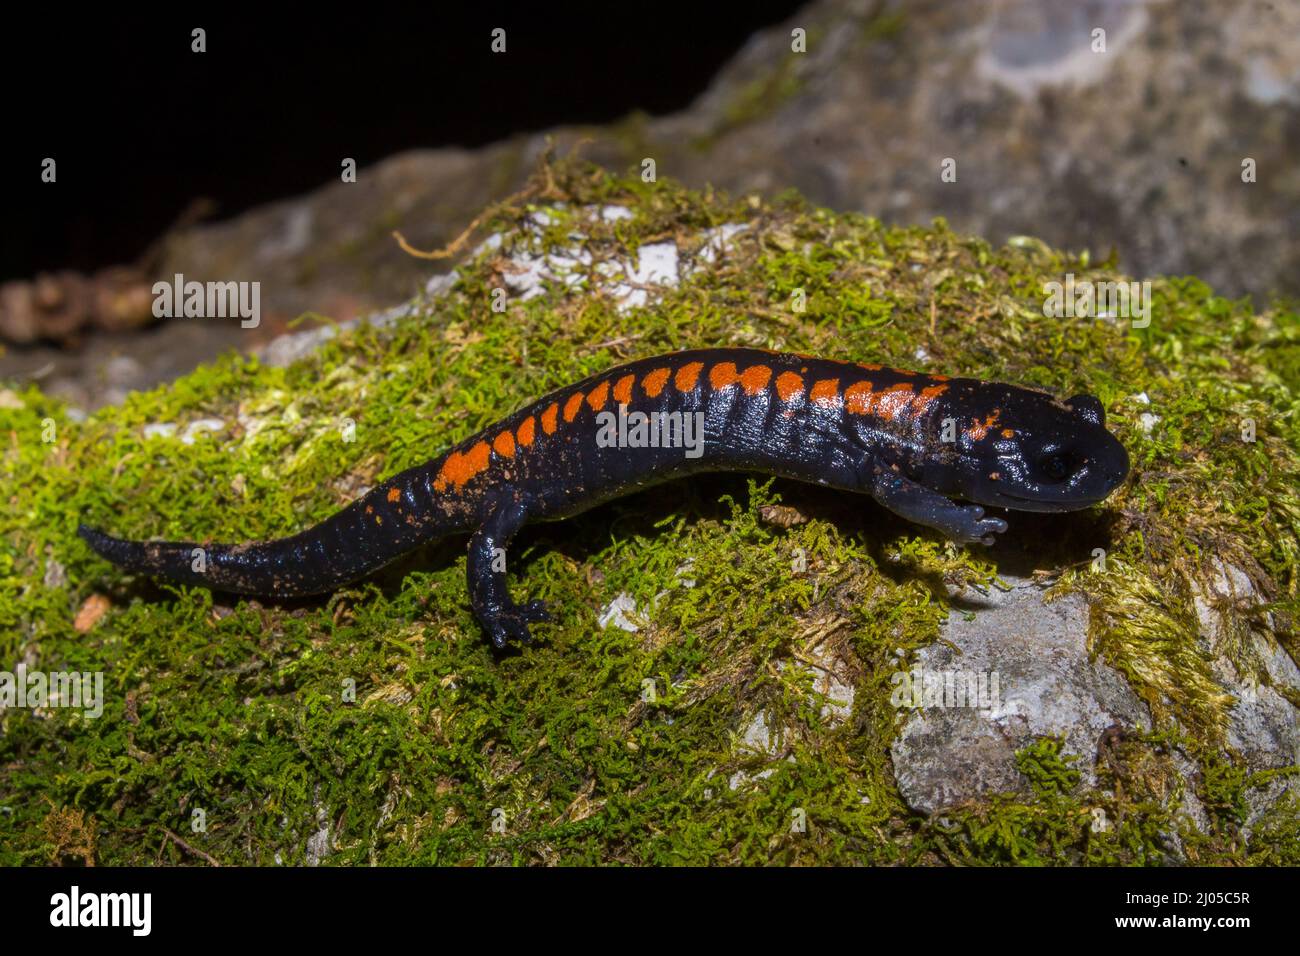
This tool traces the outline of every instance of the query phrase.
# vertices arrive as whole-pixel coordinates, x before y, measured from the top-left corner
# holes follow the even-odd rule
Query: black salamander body
[[[1086,508],[1108,496],[1128,474],[1128,455],[1107,429],[1099,400],[1085,394],[1061,402],[1044,393],[1002,384],[742,348],[684,351],[628,363],[553,393],[464,441],[439,458],[396,475],[314,528],[271,542],[234,545],[124,541],[82,526],[80,534],[98,553],[127,569],[241,594],[283,598],[328,592],[367,574],[425,542],[454,533],[469,533],[468,588],[476,616],[495,645],[530,640],[529,623],[547,619],[541,602],[518,604],[510,598],[498,553],[527,521],[561,519],[651,484],[708,471],[752,471],[869,494],[889,510],[961,542],[989,542],[1007,523],[984,514],[983,505],[1030,511],[1066,511]]]

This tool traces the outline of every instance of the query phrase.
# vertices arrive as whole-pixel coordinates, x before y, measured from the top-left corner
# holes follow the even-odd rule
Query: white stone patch
[[[585,279],[582,268],[590,266],[592,259],[590,253],[572,246],[573,255],[554,253],[543,255],[520,253],[510,259],[510,265],[503,270],[504,282],[513,299],[527,301],[544,294],[548,283],[560,282],[571,287],[579,286]]]
[[[199,435],[205,432],[220,432],[226,427],[226,423],[221,419],[213,418],[205,418],[193,421],[189,424],[181,435],[181,442],[188,445],[194,444]]]
[[[749,228],[748,223],[729,223],[706,230],[704,243],[696,255],[702,263],[713,263],[727,248],[735,237]]]
[[[854,688],[843,681],[837,672],[839,663],[833,655],[818,645],[805,652],[805,658],[798,663],[812,671],[814,691],[826,698],[820,708],[820,715],[832,726],[838,725],[851,716],[855,695]],[[784,671],[786,664],[783,660],[777,662],[778,671]]]
[[[741,733],[741,744],[755,751],[766,754],[772,755],[772,735],[767,722],[765,712],[759,711],[751,720]]]
[[[484,252],[497,250],[502,246],[504,239],[504,235],[500,233],[494,233],[481,243],[475,250],[472,256],[474,259]]]
[[[274,367],[285,367],[307,356],[341,332],[354,328],[364,321],[376,327],[384,327],[413,311],[413,305],[404,304],[388,310],[333,325],[326,325],[300,332],[288,333],[278,336],[263,346],[256,347],[251,350],[264,364]]]
[[[630,617],[639,617],[635,602],[627,593],[623,592],[613,599],[602,611],[598,618],[598,627],[603,630],[611,625],[631,633],[637,633],[640,628]]]
[[[675,242],[667,241],[643,246],[638,250],[637,258],[631,269],[623,271],[629,281],[620,281],[610,289],[610,293],[619,303],[619,311],[645,306],[649,298],[647,290],[639,287],[647,285],[671,288],[678,284],[679,253]],[[603,263],[597,270],[603,273],[611,273],[614,269],[606,269]]]
[[[318,829],[307,839],[305,851],[305,861],[307,866],[314,867],[319,866],[329,855],[331,847],[330,832],[330,824],[331,814],[329,808],[320,803],[320,785],[314,788],[313,801]]]
[[[685,277],[676,241],[668,240],[641,246],[632,259],[596,262],[593,254],[581,245],[587,237],[578,232],[571,232],[572,245],[545,253],[521,251],[513,252],[504,271],[506,286],[514,297],[524,302],[545,293],[545,284],[558,282],[576,288],[594,276],[607,280],[604,291],[612,298],[619,312],[648,305],[656,288],[673,288]],[[707,231],[698,255],[703,262],[712,262],[736,234],[748,228],[747,224],[727,224]],[[531,212],[526,230],[534,236],[539,236],[544,228],[557,220],[544,209]],[[604,221],[631,219],[632,213],[623,206],[606,206],[591,213]],[[482,244],[480,251],[500,246],[500,237],[495,235],[496,245]]]
[[[764,713],[760,710],[742,730],[739,743],[743,748],[769,756],[775,756],[774,747],[774,738],[770,730]],[[728,778],[728,788],[734,791],[747,781],[767,778],[775,772],[773,768],[766,768],[753,774],[739,769]]]
[[[1151,434],[1157,424],[1161,421],[1161,417],[1150,412],[1144,412],[1139,415],[1139,426],[1144,434]],[[1151,402],[1149,397],[1144,391],[1135,395],[1131,396],[1132,400],[1141,405],[1150,406]]]
[[[851,715],[855,696],[854,688],[841,680],[833,670],[814,667],[816,674],[815,689],[827,699],[819,713],[833,725],[848,719]]]
[[[730,776],[728,780],[728,785],[729,789],[734,791],[747,782],[751,780],[759,780],[768,778],[775,772],[775,768],[766,768],[751,775],[745,771],[741,770],[737,771]]]
[[[306,865],[310,867],[317,867],[329,854],[329,843],[330,835],[328,823],[324,823],[319,830],[309,837],[306,846]]]
[[[176,433],[179,427],[174,423],[149,423],[144,426],[142,431],[143,436],[146,440],[154,438],[165,437],[173,437]]]
[[[426,283],[425,290],[426,295],[431,298],[438,298],[449,292],[459,278],[459,272],[454,269],[447,273],[434,276]]]
[[[577,231],[569,233],[574,244],[548,254],[515,250],[508,259],[503,282],[513,298],[523,302],[544,294],[546,282],[561,282],[570,287],[579,287],[594,274],[608,281],[607,293],[614,299],[619,312],[648,304],[652,294],[642,286],[673,288],[683,277],[677,245],[670,240],[641,247],[634,261],[602,262],[593,266],[594,256],[581,245],[587,237]],[[314,351],[341,331],[350,330],[363,321],[382,328],[413,311],[414,304],[404,304],[389,310],[333,325],[278,336],[266,345],[251,350],[267,365],[284,368]],[[698,256],[702,262],[713,262],[735,235],[749,228],[747,223],[732,223],[708,230]],[[531,211],[524,224],[523,231],[535,239],[558,218],[544,208]],[[434,299],[447,294],[459,278],[456,269],[430,278],[425,286],[425,295]],[[608,222],[632,219],[634,214],[624,206],[611,205],[587,209],[591,216]],[[476,246],[471,257],[499,251],[504,246],[505,234],[493,233]],[[300,222],[289,230],[306,228]],[[564,203],[556,203],[554,209],[566,208]]]
[[[65,586],[67,582],[65,567],[52,557],[48,557],[43,578],[43,585],[47,588],[56,588]]]

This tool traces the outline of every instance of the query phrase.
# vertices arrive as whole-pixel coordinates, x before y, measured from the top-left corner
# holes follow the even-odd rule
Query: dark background
[[[753,31],[791,15],[801,4],[769,0],[742,4],[612,3],[564,9],[469,3],[456,10],[437,4],[402,10],[375,5],[297,6],[285,12],[85,12],[53,8],[6,27],[0,66],[9,130],[0,158],[4,185],[4,229],[0,230],[0,279],[27,277],[47,268],[89,269],[133,260],[199,196],[214,200],[217,219],[337,179],[342,158],[353,156],[361,167],[404,149],[454,145],[471,147],[562,123],[605,123],[638,109],[657,115],[685,107]],[[57,160],[57,185],[40,182],[41,162],[47,155]],[[507,54],[491,53],[491,30],[498,25],[507,31]],[[192,28],[207,29],[207,53],[190,52]]]

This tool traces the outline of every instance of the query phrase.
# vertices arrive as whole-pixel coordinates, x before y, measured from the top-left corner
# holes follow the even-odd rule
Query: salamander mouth
[[[1067,497],[1027,497],[1000,491],[997,496],[1005,500],[1004,507],[1025,511],[1063,511],[1082,510],[1104,501],[1110,491],[1101,494],[1083,495]]]

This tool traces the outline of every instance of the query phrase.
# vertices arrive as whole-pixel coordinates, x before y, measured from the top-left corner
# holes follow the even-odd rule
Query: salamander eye
[[[1039,470],[1051,481],[1063,481],[1070,473],[1070,465],[1064,456],[1059,454],[1052,454],[1041,459],[1039,463]]]

